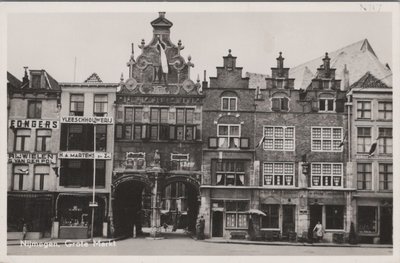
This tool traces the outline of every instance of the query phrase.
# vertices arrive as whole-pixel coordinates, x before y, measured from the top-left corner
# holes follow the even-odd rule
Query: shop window
[[[357,220],[358,232],[361,233],[365,234],[376,233],[377,231],[377,207],[367,206],[358,206]]]
[[[325,207],[326,215],[326,229],[339,230],[343,230],[344,228],[344,207],[342,206],[332,206],[328,205]]]
[[[83,116],[84,114],[84,95],[82,94],[71,94],[70,99],[70,116]]]
[[[379,143],[378,141],[379,149],[379,153],[384,154],[392,154],[393,152],[393,143],[392,132],[392,128],[379,128]]]
[[[382,190],[392,190],[393,188],[393,168],[392,164],[385,164],[381,163],[380,165],[379,163],[379,189]]]
[[[264,126],[264,150],[285,151],[294,151],[295,145],[295,127],[277,126]]]
[[[357,189],[360,190],[371,190],[372,184],[371,186],[372,178],[372,171],[371,164],[369,163],[358,163],[357,166]]]
[[[29,129],[18,129],[16,130],[15,145],[14,150],[17,151],[29,151],[30,149],[30,142],[31,130]]]
[[[42,108],[42,102],[40,101],[28,101],[28,118],[32,118],[39,119],[41,118]]]
[[[343,175],[343,168],[341,163],[311,163],[311,175],[312,187],[342,187]]]
[[[107,137],[107,125],[96,125],[96,151],[106,151]]]
[[[26,165],[15,165],[13,169],[13,190],[28,190],[27,177],[29,173],[28,166]]]
[[[393,116],[392,115],[393,105],[392,107],[392,102],[378,102],[378,118],[381,120],[392,120]]]
[[[335,105],[334,101],[335,103],[334,99],[319,99],[319,112],[334,112],[335,110],[334,105]]]
[[[243,229],[248,227],[248,219],[247,221],[248,215],[247,213],[248,209],[248,201],[226,201],[225,203],[226,219],[226,227],[229,228],[239,228]]]
[[[90,139],[84,137],[84,125],[77,125],[73,124],[68,126],[68,143],[67,150],[84,150],[83,145],[84,145],[84,141]]]
[[[342,143],[343,139],[343,133],[342,128],[338,127],[312,127],[311,134],[312,147],[312,151],[333,152],[341,152],[342,150],[341,146],[339,145]]]
[[[369,101],[358,101],[357,104],[357,118],[360,119],[371,119],[371,102]]]
[[[33,169],[35,170],[34,175],[34,190],[42,190],[40,191],[46,190],[50,190],[50,187],[49,182],[50,184],[49,177],[49,166],[42,165],[38,165]]]
[[[279,229],[279,205],[263,204],[261,204],[261,209],[266,215],[267,216],[263,216],[261,220],[261,228],[272,229]]]
[[[224,160],[216,162],[216,173],[215,171],[216,179],[216,185],[233,186],[241,186],[245,185],[245,161],[229,160]]]
[[[360,153],[366,153],[369,151],[371,143],[371,128],[369,127],[357,127],[357,152]]]
[[[107,95],[99,94],[95,94],[94,97],[94,115],[100,117],[107,116],[108,106],[108,97]]]
[[[36,132],[36,151],[41,152],[51,151],[50,150],[51,145],[50,142],[52,132],[51,130],[43,129],[45,130],[38,129]]]
[[[264,163],[263,175],[264,177],[264,186],[294,186],[294,163]]]
[[[287,112],[289,109],[289,99],[285,97],[281,98],[272,98],[272,106],[271,110],[274,111],[280,111]]]
[[[240,125],[230,124],[227,125],[223,124],[219,124],[218,127],[218,134],[217,132],[218,138],[218,147],[221,148],[239,148],[240,146]]]
[[[224,111],[236,111],[237,109],[237,98],[235,97],[222,97],[221,100],[221,110]]]

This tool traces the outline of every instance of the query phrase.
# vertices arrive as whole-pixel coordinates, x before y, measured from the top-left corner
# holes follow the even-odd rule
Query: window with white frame
[[[342,187],[343,182],[343,168],[341,163],[311,163],[311,179],[312,187]]]
[[[237,97],[222,97],[221,100],[221,110],[226,111],[236,111],[237,109]]]
[[[49,151],[51,146],[50,142],[51,136],[52,131],[47,129],[37,129],[36,132],[36,151],[41,152]]]
[[[217,162],[216,163],[216,173],[215,171],[216,179],[216,185],[229,186],[241,186],[245,185],[245,161],[235,160],[222,160]]]
[[[365,153],[369,151],[371,143],[371,128],[369,127],[357,127],[357,152],[360,153]]]
[[[371,119],[371,102],[369,101],[358,101],[357,104],[357,118],[360,119]]]
[[[94,115],[97,116],[101,116],[99,117],[105,116],[107,115],[108,105],[108,96],[105,94],[95,94],[94,97]]]
[[[35,169],[34,176],[34,190],[49,190],[49,166],[43,165],[36,165],[34,171]]]
[[[26,151],[30,150],[30,142],[31,130],[29,129],[19,129],[15,131],[17,132],[16,133],[14,149],[16,151]]]
[[[263,172],[264,182],[264,186],[294,186],[294,163],[264,163]]]
[[[379,166],[379,189],[382,190],[393,190],[393,165],[388,163],[380,163]]]
[[[264,126],[264,150],[287,151],[294,151],[295,147],[295,127],[277,126]]]
[[[343,140],[343,133],[342,128],[338,127],[312,127],[311,137],[312,143],[312,151],[335,152],[342,152],[342,147],[341,149],[340,145]]]
[[[246,228],[247,230],[248,224],[248,214],[247,214],[249,203],[248,201],[226,201],[225,203],[226,217],[226,227],[229,228]]]
[[[15,165],[13,168],[13,190],[28,190],[27,180],[28,172],[28,166],[26,165]]]
[[[393,152],[393,143],[392,132],[392,128],[379,128],[379,143],[378,141],[379,149],[379,153],[384,154],[392,154]]]
[[[392,120],[392,102],[378,102],[378,116],[380,120]]]
[[[335,106],[334,99],[330,98],[322,98],[320,99],[319,100],[319,111],[322,112],[334,112],[335,110]]]
[[[218,147],[221,148],[239,148],[240,146],[240,128],[241,128],[239,124],[219,124],[218,127],[218,134],[217,132],[218,138]]]

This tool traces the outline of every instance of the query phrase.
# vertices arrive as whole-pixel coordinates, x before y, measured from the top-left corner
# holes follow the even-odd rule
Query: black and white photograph
[[[96,256],[97,260],[105,260],[104,256],[113,256],[131,263],[144,256],[182,260],[186,256],[252,256],[255,261],[301,257],[300,261],[342,260],[348,262],[396,262],[399,224],[397,190],[399,186],[394,159],[398,152],[398,135],[393,132],[399,84],[399,3],[361,3],[65,3],[61,4],[7,3],[1,13],[2,51],[2,125],[5,129],[2,138],[3,163],[1,217],[4,247],[4,262],[30,262],[38,255],[49,263],[53,255],[68,263],[70,256]],[[191,259],[213,261],[217,258]]]

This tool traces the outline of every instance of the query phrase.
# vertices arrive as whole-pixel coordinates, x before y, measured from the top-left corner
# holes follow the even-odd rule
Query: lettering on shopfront
[[[59,121],[51,120],[28,119],[27,119],[25,120],[10,120],[9,123],[9,127],[12,128],[37,128],[54,129],[58,129],[59,127]]]
[[[70,116],[66,117],[61,117],[61,123],[71,123],[90,124],[113,124],[113,118],[111,117],[93,117],[75,116]]]
[[[63,159],[93,159],[94,157],[94,155],[96,159],[102,159],[106,160],[111,159],[112,155],[111,153],[107,152],[95,152],[95,155],[94,154],[93,152],[73,152],[70,151],[66,152],[59,152],[58,154],[58,158]]]
[[[56,154],[48,153],[9,153],[8,156],[8,162],[12,163],[29,164],[55,164],[56,162]]]

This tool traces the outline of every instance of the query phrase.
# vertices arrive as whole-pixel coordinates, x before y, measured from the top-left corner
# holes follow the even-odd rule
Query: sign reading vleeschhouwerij
[[[12,163],[31,164],[55,164],[56,162],[56,154],[48,153],[9,153],[8,156],[8,162]]]
[[[88,152],[70,151],[67,151],[63,152],[59,152],[58,154],[58,158],[61,159],[92,159],[95,157],[95,159],[105,159],[103,160],[111,159],[112,155],[111,153],[107,152],[95,152],[95,154],[94,156],[94,152]]]
[[[77,116],[68,116],[66,117],[61,117],[61,123],[81,124],[113,124],[113,118],[111,117],[101,117]]]
[[[12,119],[14,120],[9,120],[9,128],[27,128],[29,129],[34,128],[53,129],[58,129],[59,127],[59,121],[55,120],[51,120],[31,119]]]

